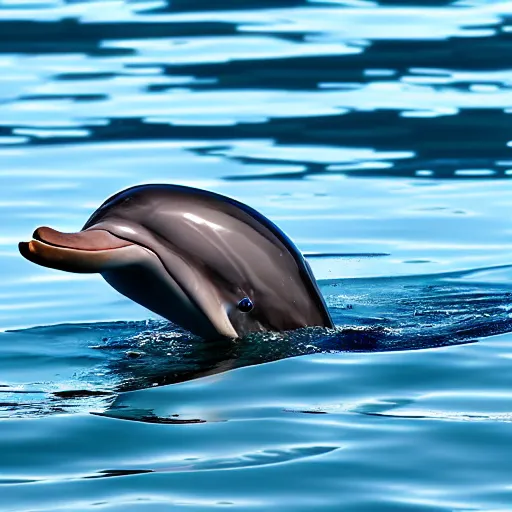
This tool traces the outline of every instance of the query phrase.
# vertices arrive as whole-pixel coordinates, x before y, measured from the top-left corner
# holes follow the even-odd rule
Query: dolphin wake
[[[292,357],[323,353],[338,353],[341,359],[346,352],[376,352],[424,349],[475,342],[482,338],[512,330],[512,282],[509,278],[512,265],[442,274],[386,278],[342,279],[318,282],[336,326],[332,329],[312,327],[289,332],[252,334],[240,340],[204,341],[166,321],[154,320],[147,321],[56,325],[4,332],[0,346],[0,415],[4,417],[62,413],[77,410],[87,410],[105,413],[119,393],[181,382],[221,373],[234,369]],[[19,380],[19,364],[27,368],[24,383]],[[144,421],[154,421],[148,415],[141,417]]]

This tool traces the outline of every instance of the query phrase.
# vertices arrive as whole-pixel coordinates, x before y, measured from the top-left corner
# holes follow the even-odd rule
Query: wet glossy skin
[[[118,291],[158,314],[205,338],[229,337],[236,338],[255,331],[285,331],[307,326],[332,327],[332,322],[311,270],[296,247],[276,226],[259,213],[243,204],[217,194],[187,187],[168,185],[144,185],[123,191],[108,199],[89,219],[80,233],[67,235],[44,227],[35,231],[33,242],[20,244],[20,251],[27,259],[45,266],[75,272],[99,272]]]

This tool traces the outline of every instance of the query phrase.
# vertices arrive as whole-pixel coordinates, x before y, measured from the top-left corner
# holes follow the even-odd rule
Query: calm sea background
[[[302,0],[0,0],[0,511],[148,511],[225,509],[255,511],[512,511],[512,235],[512,1]],[[226,194],[255,207],[279,225],[308,257],[339,329],[333,334],[314,330],[281,335],[254,336],[235,345],[202,343],[117,294],[98,276],[66,274],[34,266],[20,257],[16,245],[41,224],[76,232],[105,197],[127,186],[150,182],[186,184]]]

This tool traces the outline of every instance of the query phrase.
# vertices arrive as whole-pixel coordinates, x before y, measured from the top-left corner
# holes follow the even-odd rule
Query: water
[[[512,167],[512,6],[506,1],[335,0],[103,1],[0,0],[0,423],[0,511],[142,511],[230,509],[234,510],[511,511],[512,329],[512,290],[510,202]],[[225,193],[258,209],[282,227],[308,257],[338,327],[334,332],[312,329],[294,333],[252,336],[238,343],[205,344],[116,294],[100,277],[65,274],[32,265],[19,256],[16,245],[41,224],[74,232],[107,196],[123,188],[145,182],[179,183]]]

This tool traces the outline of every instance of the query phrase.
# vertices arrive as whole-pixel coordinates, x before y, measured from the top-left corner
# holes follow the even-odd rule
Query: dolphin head
[[[111,197],[91,216],[79,233],[65,234],[46,227],[36,229],[32,241],[19,243],[20,253],[30,261],[48,267],[72,272],[99,273],[119,292],[165,318],[206,339],[222,337],[237,338],[254,331],[283,331],[309,326],[332,327],[332,322],[309,266],[293,243],[271,222],[252,208],[221,195],[192,188],[172,185],[144,185],[130,188]]]

